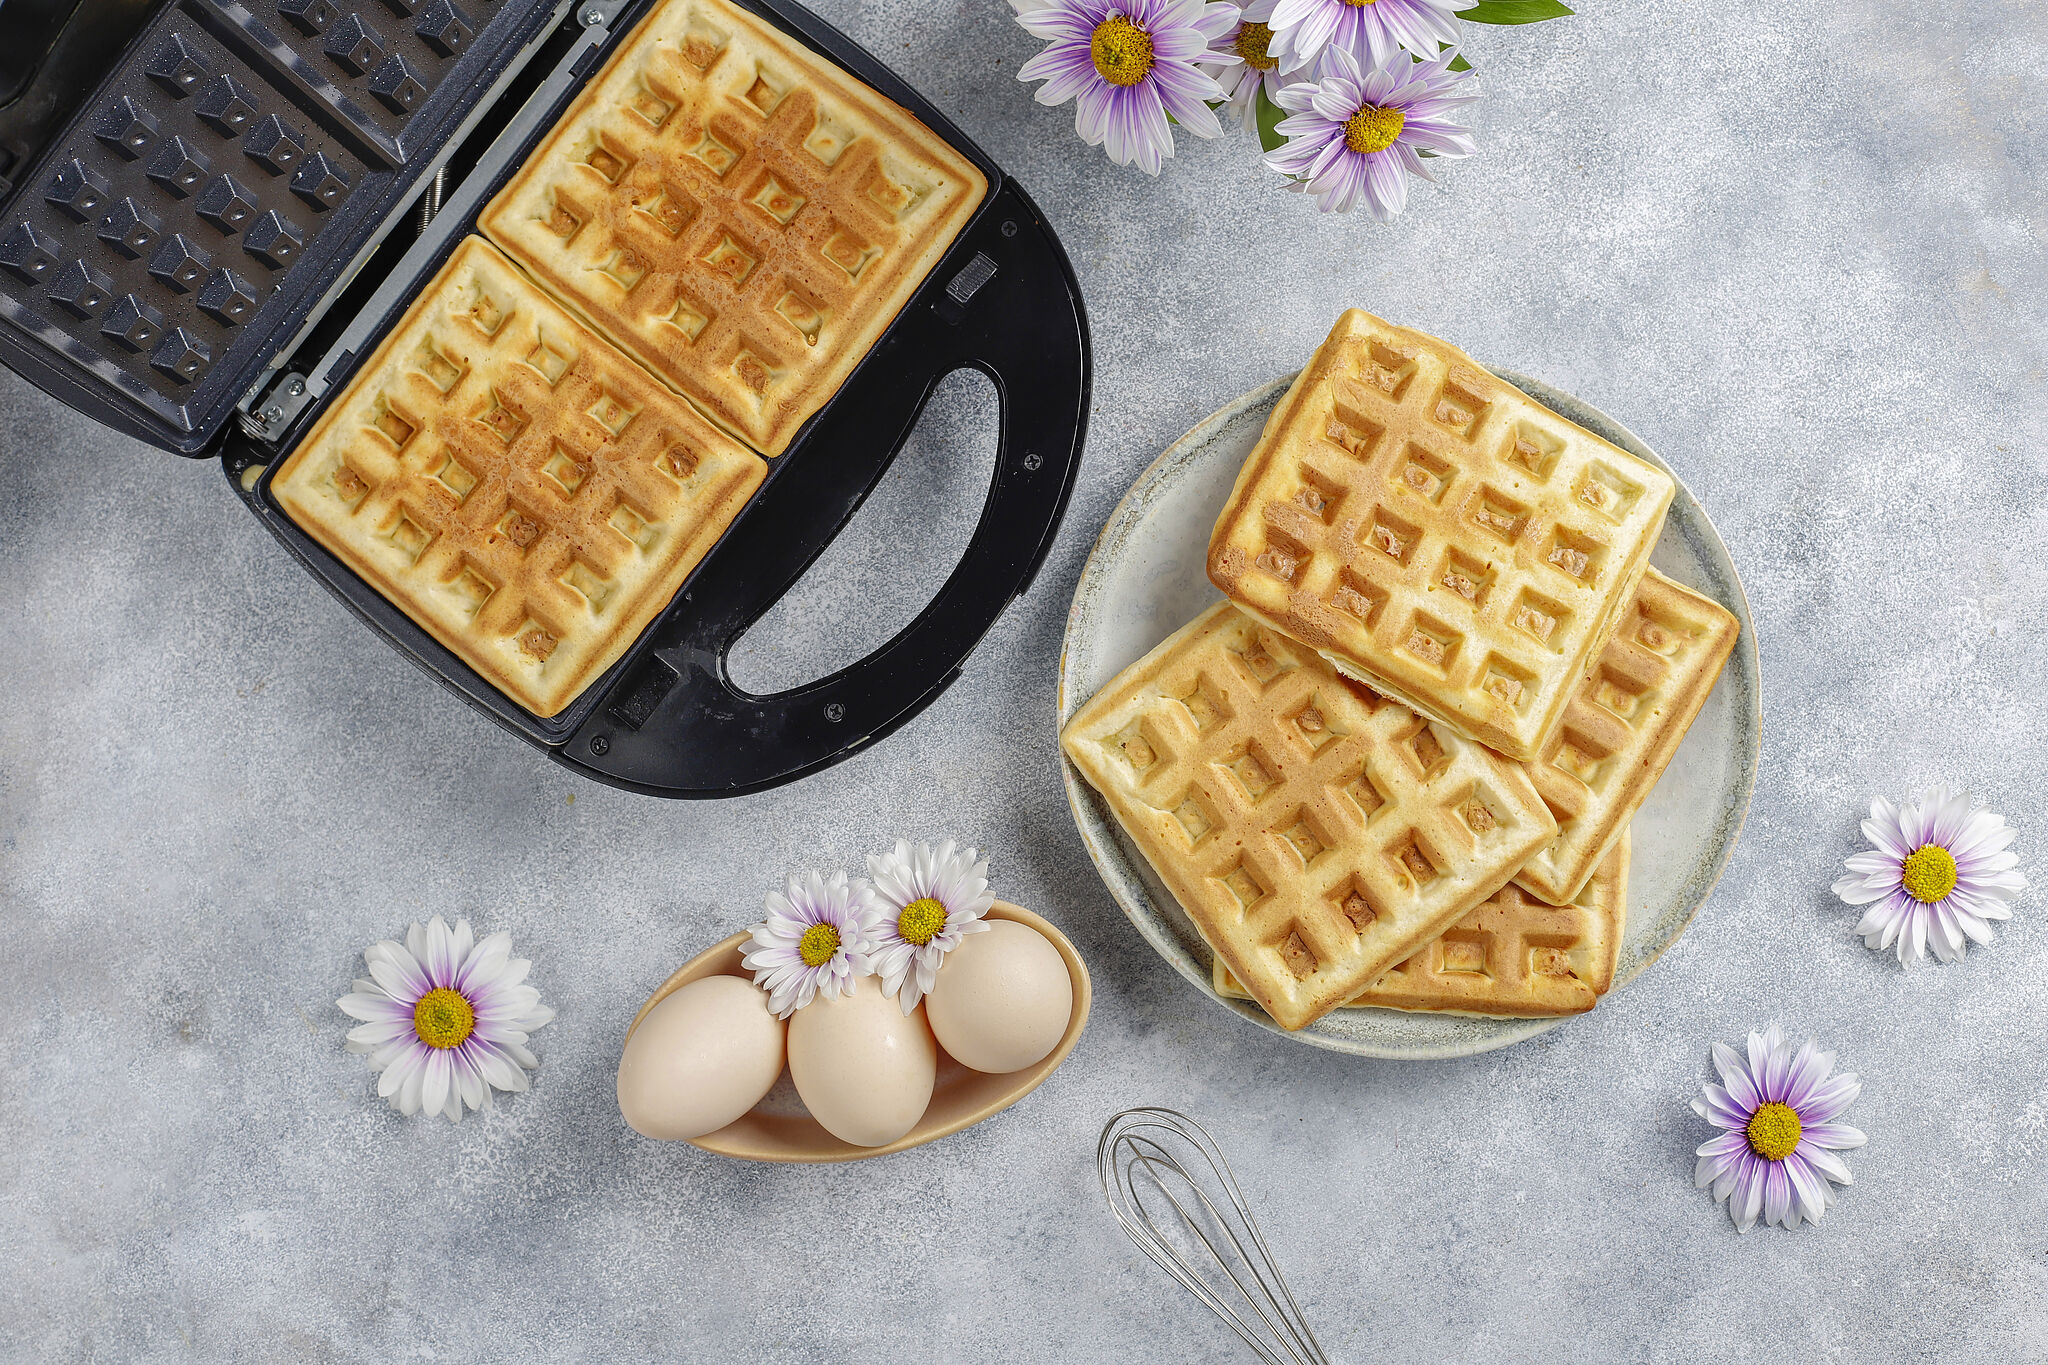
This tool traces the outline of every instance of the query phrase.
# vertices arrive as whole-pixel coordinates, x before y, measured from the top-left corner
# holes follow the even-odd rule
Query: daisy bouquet
[[[1477,97],[1470,65],[1459,52],[1462,22],[1515,26],[1573,14],[1560,0],[1257,0],[1241,5],[1228,0],[1011,0],[1020,26],[1049,44],[1018,72],[1023,81],[1043,81],[1035,98],[1048,105],[1076,102],[1076,131],[1086,143],[1103,147],[1112,161],[1156,174],[1174,151],[1173,125],[1208,139],[1223,133],[1219,110],[1241,127],[1257,131],[1268,167],[1329,212],[1362,206],[1383,221],[1405,208],[1408,177],[1432,178],[1428,160],[1469,156],[1477,146],[1457,111]]]

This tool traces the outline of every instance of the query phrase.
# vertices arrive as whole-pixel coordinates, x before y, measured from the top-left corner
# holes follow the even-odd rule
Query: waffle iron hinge
[[[244,398],[239,416],[239,422],[245,434],[258,441],[269,443],[279,439],[314,396],[303,375],[288,373],[278,379],[267,393],[257,396],[261,383]]]
[[[610,21],[630,0],[559,0],[549,22],[541,26],[430,160],[421,178],[422,195],[440,199],[431,213],[415,220],[415,203],[395,206],[321,298],[310,308],[300,328],[238,403],[239,424],[245,435],[269,445],[280,440],[307,406],[325,394],[334,374],[379,326],[393,299],[408,293],[421,247],[431,244],[437,252],[450,235],[448,228],[433,231],[434,220],[460,226],[480,195],[444,191],[447,163],[574,9],[585,33],[483,157],[463,184],[489,184],[499,168],[530,134],[536,114],[577,73],[569,69],[603,47]],[[402,227],[412,227],[418,237],[380,289],[310,373],[281,372],[378,250]]]
[[[608,34],[613,21],[633,0],[585,0],[578,14],[578,19],[585,29],[600,31],[600,43],[603,35]],[[578,59],[584,69],[580,75],[597,64],[587,56]]]

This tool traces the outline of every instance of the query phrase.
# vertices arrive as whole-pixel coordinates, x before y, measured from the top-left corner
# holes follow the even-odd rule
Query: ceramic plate
[[[1613,989],[1622,989],[1678,937],[1710,893],[1728,861],[1747,811],[1756,776],[1761,728],[1759,662],[1746,597],[1725,546],[1702,507],[1680,481],[1652,563],[1666,575],[1715,599],[1739,617],[1743,631],[1727,667],[1663,778],[1634,818],[1628,921]],[[1080,576],[1064,638],[1058,701],[1060,725],[1105,683],[1220,597],[1205,575],[1210,530],[1247,455],[1293,376],[1271,382],[1217,412],[1166,450],[1143,474],[1110,517]],[[1093,789],[1062,759],[1067,793],[1081,836],[1108,887],[1141,934],[1197,991],[1259,1026],[1312,1045],[1372,1057],[1420,1059],[1469,1055],[1509,1045],[1557,1025],[1557,1019],[1513,1020],[1343,1007],[1297,1033],[1281,1030],[1255,1003],[1220,998],[1211,986],[1210,953],[1191,923]],[[1560,414],[1667,471],[1669,466],[1629,431],[1589,405],[1527,377],[1494,372]]]

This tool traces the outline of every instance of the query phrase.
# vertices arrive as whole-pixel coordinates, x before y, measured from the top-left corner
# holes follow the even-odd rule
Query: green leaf
[[[1479,0],[1472,7],[1457,12],[1457,17],[1474,22],[1501,25],[1519,25],[1572,16],[1575,12],[1558,0]]]
[[[1286,138],[1277,131],[1277,124],[1288,116],[1287,112],[1273,103],[1267,94],[1262,84],[1256,96],[1256,122],[1262,149],[1267,152],[1275,151],[1285,144]]]

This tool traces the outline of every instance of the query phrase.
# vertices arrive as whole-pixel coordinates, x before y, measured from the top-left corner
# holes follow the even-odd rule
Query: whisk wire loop
[[[1112,1214],[1137,1247],[1228,1325],[1267,1365],[1328,1365],[1328,1360],[1303,1316],[1223,1155],[1208,1132],[1187,1115],[1165,1108],[1137,1108],[1114,1115],[1103,1130],[1097,1149],[1098,1171]],[[1208,1266],[1198,1266],[1166,1232],[1175,1227],[1206,1251]],[[1148,1207],[1146,1192],[1158,1196]],[[1157,1200],[1172,1207],[1170,1216]]]
[[[1227,1221],[1199,1185],[1194,1183],[1156,1144],[1147,1139],[1134,1139],[1131,1145],[1134,1157],[1130,1183],[1133,1208],[1145,1214],[1135,1173],[1136,1163],[1144,1164],[1148,1180],[1171,1204],[1190,1233],[1207,1244],[1202,1225],[1166,1184],[1162,1172],[1179,1175],[1209,1214],[1214,1226],[1228,1239],[1237,1261],[1245,1265],[1261,1291],[1254,1295],[1234,1268],[1232,1258],[1215,1254],[1222,1271],[1275,1337],[1285,1329],[1274,1321],[1274,1316],[1264,1304],[1277,1302],[1277,1296],[1260,1269],[1260,1258],[1248,1254]],[[1160,1243],[1182,1271],[1199,1282],[1199,1274],[1176,1247],[1161,1236]],[[1225,1306],[1213,1301],[1209,1304],[1244,1335],[1243,1322]],[[1152,1155],[1138,1152],[1140,1145],[1151,1149]]]

